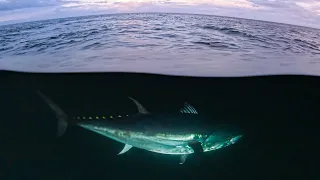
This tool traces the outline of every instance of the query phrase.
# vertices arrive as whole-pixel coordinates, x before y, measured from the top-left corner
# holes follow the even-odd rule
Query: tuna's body
[[[139,148],[154,152],[165,154],[189,154],[193,153],[193,149],[188,146],[189,141],[196,141],[203,142],[208,135],[200,132],[201,130],[199,127],[199,131],[193,131],[185,126],[181,128],[178,127],[174,124],[166,124],[166,125],[155,123],[162,119],[167,120],[166,117],[177,120],[181,121],[181,118],[185,118],[188,119],[187,116],[191,117],[195,115],[187,115],[183,114],[179,116],[179,114],[175,116],[173,115],[168,115],[166,116],[153,114],[151,115],[138,114],[133,117],[127,117],[116,122],[118,123],[113,123],[106,121],[87,121],[78,123],[78,125],[82,127],[100,134],[122,143],[130,145]]]
[[[118,154],[122,154],[134,147],[157,153],[176,155],[181,155],[180,164],[184,163],[188,155],[194,153],[194,149],[189,144],[195,142],[200,143],[203,149],[203,153],[214,150],[234,144],[242,135],[232,129],[228,126],[222,126],[211,128],[202,122],[207,122],[203,117],[199,116],[194,107],[186,103],[179,113],[173,114],[153,114],[149,112],[137,101],[131,98],[138,108],[139,113],[132,116],[122,118],[121,121],[93,120],[78,122],[77,125],[117,141],[125,144],[125,148]],[[49,99],[40,93],[42,97],[56,113],[57,117],[59,121],[58,126],[58,136],[60,136],[64,133],[67,126],[66,120],[66,116],[60,108]]]

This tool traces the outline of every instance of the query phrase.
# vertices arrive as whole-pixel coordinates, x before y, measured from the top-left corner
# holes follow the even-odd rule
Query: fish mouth
[[[192,141],[188,143],[188,147],[189,146],[193,149],[194,153],[198,153],[196,154],[200,153],[203,153],[204,151],[203,146],[202,148],[202,143],[198,141]]]
[[[220,125],[222,126],[217,126],[214,130],[212,134],[213,135],[219,136],[219,135],[223,137],[229,137],[230,139],[234,138],[238,140],[239,139],[242,137],[243,137],[244,133],[242,129],[241,128],[229,125]]]
[[[243,136],[244,135],[241,134],[237,135],[231,138],[230,141],[232,144],[236,143],[237,141],[243,137]]]

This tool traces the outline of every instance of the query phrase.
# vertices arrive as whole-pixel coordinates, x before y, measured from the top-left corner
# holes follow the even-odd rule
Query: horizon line
[[[129,12],[109,13],[103,13],[99,14],[71,16],[61,17],[44,19],[36,20],[22,20],[8,21],[0,22],[0,27],[3,26],[14,25],[28,23],[45,21],[54,20],[65,19],[81,17],[100,16],[114,15],[133,14],[165,14],[192,15],[207,16],[211,16],[227,18],[240,19],[247,20],[264,22],[271,23],[287,25],[295,26],[300,27],[313,29],[318,30],[320,30],[320,28],[301,25],[287,23],[281,22],[272,21],[257,19],[253,19],[241,17],[227,16],[211,14],[188,13],[176,12],[155,12],[149,11],[151,12]]]

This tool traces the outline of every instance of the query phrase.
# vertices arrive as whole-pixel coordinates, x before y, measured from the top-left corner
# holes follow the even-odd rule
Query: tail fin
[[[65,132],[67,128],[68,124],[67,119],[67,115],[59,108],[57,104],[54,103],[54,102],[44,95],[39,91],[37,91],[37,92],[42,99],[47,103],[54,112],[56,116],[58,121],[57,128],[57,137],[61,137]]]

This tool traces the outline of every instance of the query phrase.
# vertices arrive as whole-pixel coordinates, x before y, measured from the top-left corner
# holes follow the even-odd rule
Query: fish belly
[[[193,153],[193,149],[192,148],[188,146],[188,141],[186,140],[175,140],[179,138],[166,138],[154,136],[146,135],[144,133],[138,132],[132,132],[128,133],[128,132],[109,128],[93,126],[81,125],[80,123],[80,126],[84,128],[97,133],[104,136],[125,144],[128,144],[134,147],[142,149],[153,152],[164,154],[170,154],[174,155],[189,154]]]
[[[185,154],[189,154],[193,153],[193,149],[187,145],[169,145],[161,143],[148,139],[132,138],[127,141],[127,144],[129,144],[135,147],[149,151],[164,154],[178,155]]]

